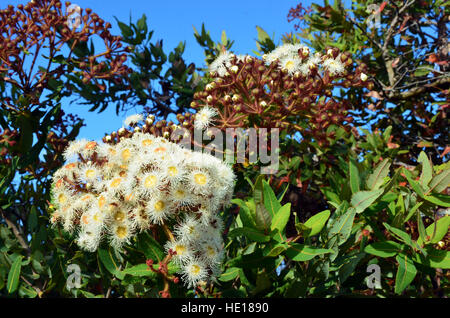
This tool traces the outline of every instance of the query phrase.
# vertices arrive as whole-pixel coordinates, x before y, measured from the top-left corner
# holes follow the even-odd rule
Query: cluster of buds
[[[67,63],[58,63],[57,67],[51,68],[50,61],[45,72],[39,71],[32,73],[38,55],[44,53],[52,63],[56,56],[61,54],[61,50],[65,44],[70,45],[69,53],[64,59],[77,67],[82,74],[85,83],[93,79],[111,79],[120,80],[121,76],[131,71],[124,64],[129,47],[122,47],[120,36],[112,36],[109,31],[111,24],[104,21],[89,9],[79,13],[82,21],[82,28],[70,27],[71,11],[63,12],[61,0],[34,0],[25,5],[14,6],[10,5],[5,9],[0,11],[0,73],[4,73],[2,80],[28,92],[33,91],[35,99],[30,103],[39,104],[39,95],[47,86],[50,80],[59,78],[67,73]],[[85,43],[94,35],[99,36],[105,45],[105,51],[94,56],[75,56],[74,52],[78,44]],[[24,71],[24,65],[31,65],[31,71],[29,72]],[[26,58],[30,56],[34,61],[25,63]],[[66,8],[70,6],[70,2],[66,2]],[[100,61],[103,56],[104,60]]]
[[[324,54],[311,52],[309,48],[299,44],[286,44],[265,55],[261,59],[249,56],[239,56],[227,51],[221,53],[209,67],[212,80],[203,91],[195,93],[191,106],[199,110],[200,115],[195,118],[199,127],[204,127],[213,122],[215,127],[221,129],[231,127],[278,128],[294,133],[299,132],[305,137],[310,137],[325,145],[328,137],[333,137],[334,132],[326,130],[332,125],[342,125],[353,120],[347,113],[350,106],[347,102],[336,101],[333,97],[333,89],[337,87],[351,87],[362,86],[369,87],[373,85],[368,79],[364,65],[358,66],[351,73],[348,69],[353,68],[353,62],[349,54],[341,53],[336,49],[328,49]]]
[[[52,223],[61,222],[65,230],[71,233],[77,232],[77,242],[80,247],[89,251],[95,251],[105,237],[114,248],[119,249],[141,231],[163,229],[168,238],[166,249],[174,252],[173,259],[180,267],[185,283],[191,286],[214,277],[218,272],[223,251],[222,233],[223,227],[218,211],[230,202],[233,192],[235,176],[231,168],[218,159],[210,155],[185,149],[163,137],[155,137],[152,133],[136,132],[125,135],[119,129],[120,140],[116,143],[100,143],[95,141],[79,140],[70,143],[64,153],[67,163],[53,175],[52,205],[56,208],[51,219]],[[143,117],[139,115],[135,115],[126,120],[126,124],[133,125]]]

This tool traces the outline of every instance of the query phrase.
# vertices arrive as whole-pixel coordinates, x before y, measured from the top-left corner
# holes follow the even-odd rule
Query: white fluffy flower
[[[144,120],[142,114],[135,114],[127,117],[124,121],[124,125],[127,126],[131,126],[136,124]]]
[[[206,267],[204,263],[198,259],[192,259],[186,264],[182,267],[182,276],[185,282],[188,286],[189,287],[193,287],[197,285],[200,281],[204,281],[207,277],[207,271]]]
[[[345,67],[343,63],[341,62],[340,55],[335,58],[337,59],[329,58],[325,59],[323,62],[323,66],[332,76],[341,74],[345,71]]]
[[[236,55],[228,51],[224,51],[226,52],[222,52],[209,66],[209,69],[211,73],[216,73],[221,77],[226,75],[227,71],[227,69],[231,67],[232,63],[231,62],[232,58]]]
[[[209,127],[213,119],[217,114],[216,110],[208,106],[204,106],[195,116],[195,120],[194,125],[195,129],[202,130]]]

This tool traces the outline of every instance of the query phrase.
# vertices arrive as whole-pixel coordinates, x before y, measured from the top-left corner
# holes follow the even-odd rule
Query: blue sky
[[[293,23],[287,23],[287,15],[290,8],[296,6],[299,0],[284,0],[280,1],[270,0],[230,0],[226,1],[198,0],[189,1],[175,0],[170,1],[150,0],[107,0],[75,0],[71,2],[78,5],[82,8],[90,8],[106,21],[112,22],[112,34],[121,34],[113,17],[117,17],[120,21],[128,23],[131,15],[135,23],[145,12],[149,29],[155,30],[152,40],[163,39],[163,46],[166,53],[176,47],[180,41],[186,41],[185,59],[188,63],[193,62],[198,66],[204,66],[204,56],[202,48],[195,42],[193,26],[199,31],[203,22],[214,40],[219,41],[223,29],[225,30],[229,39],[234,40],[233,51],[239,54],[250,54],[256,49],[255,40],[257,35],[256,26],[261,26],[270,36],[274,34],[277,41],[281,39],[282,34],[293,31]],[[88,106],[72,104],[71,106],[63,105],[66,111],[77,114],[85,120],[86,126],[82,128],[78,138],[99,139],[107,132],[120,128],[125,117],[131,113],[115,116],[115,106],[110,107],[100,114],[87,112]],[[21,0],[3,0],[0,9],[7,4],[15,5],[28,2]],[[302,4],[307,7],[312,1],[308,0]]]

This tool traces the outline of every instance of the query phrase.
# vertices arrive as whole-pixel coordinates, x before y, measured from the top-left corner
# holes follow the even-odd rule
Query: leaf
[[[414,261],[418,262],[420,264],[426,265],[433,268],[450,269],[450,251],[440,250],[435,249],[430,246],[429,245],[426,249],[427,257],[421,254],[417,253],[415,259],[414,257]]]
[[[144,264],[140,264],[124,269],[121,273],[121,274],[126,275],[126,274],[137,277],[152,277],[152,278],[157,276],[157,274],[150,269],[147,264],[143,263]],[[171,263],[169,263],[168,266],[169,273],[172,272],[176,272],[177,267],[175,266]],[[153,265],[154,267],[158,267],[158,265]]]
[[[434,194],[424,196],[424,199],[436,205],[442,206],[445,207],[450,207],[450,196],[438,193],[432,193]]]
[[[419,155],[418,160],[422,165],[422,170],[421,175],[419,181],[422,186],[427,186],[430,181],[431,181],[432,177],[432,167],[430,162],[426,154],[422,151]]]
[[[282,243],[281,244],[271,245],[266,246],[266,247],[263,251],[263,255],[267,257],[275,257],[277,256],[286,250],[288,247],[286,244]]]
[[[240,207],[239,212],[239,216],[241,220],[244,227],[252,228],[256,229],[256,225],[255,222],[254,217],[245,202],[240,199],[233,199],[231,202],[238,205]]]
[[[395,285],[395,293],[401,294],[404,290],[413,280],[417,274],[417,270],[414,265],[412,261],[406,255],[401,253],[395,257],[399,266],[397,271]]]
[[[263,188],[264,206],[271,216],[273,218],[277,212],[278,211],[280,210],[281,206],[280,202],[278,200],[275,195],[275,194],[269,184],[266,180],[263,180],[262,185],[263,183]]]
[[[19,281],[21,270],[23,256],[19,254],[15,259],[11,266],[8,276],[7,285],[7,290],[9,294],[13,293],[17,290],[19,283]]]
[[[412,179],[412,175],[411,174],[408,170],[404,169],[403,168],[403,172],[406,177],[406,178],[408,181],[408,182],[415,192],[422,198],[425,196],[423,189],[420,185],[419,183]]]
[[[407,244],[411,247],[414,248],[414,244],[413,246],[412,240],[409,234],[401,230],[391,226],[388,224],[384,222],[383,225],[392,233],[400,240]]]
[[[263,189],[263,184],[264,176],[260,175],[257,179],[254,186],[254,191],[253,195],[255,204],[255,221],[257,229],[262,230],[266,233],[268,233],[271,225],[272,217],[266,209],[264,204]]]
[[[402,250],[402,245],[396,242],[392,241],[385,241],[381,242],[377,242],[366,246],[364,250],[366,253],[385,258],[394,256],[399,252]]]
[[[353,194],[359,191],[360,189],[360,180],[358,167],[355,160],[354,159],[350,159],[349,164],[349,168],[350,186]]]
[[[339,279],[341,284],[346,281],[349,276],[355,272],[356,267],[361,260],[363,259],[366,254],[364,253],[358,253],[354,255],[352,255],[346,259],[346,263],[339,269]]]
[[[356,193],[352,196],[351,203],[351,204],[356,211],[356,213],[360,213],[362,212],[372,204],[384,191],[383,189],[377,189],[379,190],[369,191],[360,191]]]
[[[384,159],[375,169],[375,170],[368,178],[366,184],[369,190],[374,190],[379,188],[383,182],[385,177],[387,176],[389,172],[390,165],[389,159]]]
[[[429,184],[430,189],[427,191],[426,195],[427,195],[432,191],[439,193],[445,190],[450,184],[450,168],[445,170],[444,170],[433,178]]]
[[[435,244],[442,240],[447,233],[449,229],[450,223],[450,216],[446,216],[441,218],[427,227],[425,231],[426,233],[426,238],[429,238],[425,240],[423,240],[420,236],[417,242],[421,247],[425,244]],[[433,235],[434,231],[435,233],[434,236]],[[436,228],[436,232],[435,232],[435,228]]]
[[[291,259],[295,261],[306,261],[310,260],[316,256],[329,253],[333,253],[333,250],[329,249],[318,248],[302,244],[294,243],[290,243],[289,245],[290,247],[286,250],[285,254]]]
[[[412,216],[412,214],[413,216],[415,212],[423,203],[424,202],[419,202],[415,204],[415,205],[410,211],[407,216],[404,220],[403,223],[407,222]]]
[[[98,251],[98,256],[100,259],[102,263],[109,272],[114,275],[119,279],[123,279],[124,275],[124,274],[121,273],[118,260],[117,259],[114,254],[114,252],[111,248],[105,249],[99,248]]]
[[[235,279],[239,274],[240,269],[237,267],[230,267],[223,273],[222,274],[218,279],[223,282],[227,282]]]
[[[268,236],[261,232],[256,229],[255,229],[244,227],[240,228],[236,228],[229,232],[228,237],[232,238],[244,235],[245,236],[251,240],[256,242],[260,242],[261,243],[270,241],[270,236]]]
[[[162,261],[165,256],[165,252],[163,247],[150,235],[147,233],[143,233],[143,234],[139,236],[138,243],[138,247],[145,255],[146,259],[151,259],[158,262],[158,263]]]
[[[304,224],[307,227],[311,229],[309,233],[308,232],[308,237],[313,236],[319,234],[326,223],[330,216],[330,210],[325,210],[313,216],[307,220]]]
[[[329,232],[329,238],[335,236],[339,246],[340,245],[343,244],[348,238],[350,235],[355,215],[356,215],[356,210],[353,208],[349,208],[346,212],[341,215],[333,222]]]
[[[272,220],[271,226],[271,230],[277,230],[281,233],[283,232],[289,219],[290,215],[290,211],[291,203],[288,203],[281,207],[275,215]]]

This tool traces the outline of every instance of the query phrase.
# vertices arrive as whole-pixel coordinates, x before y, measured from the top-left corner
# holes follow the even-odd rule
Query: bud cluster
[[[93,79],[118,79],[130,70],[124,64],[128,48],[122,48],[121,37],[111,35],[110,31],[111,25],[103,20],[89,8],[81,12],[82,28],[71,28],[68,22],[70,18],[70,12],[64,12],[62,3],[58,0],[35,0],[23,5],[19,4],[16,8],[10,4],[6,9],[0,11],[0,73],[4,73],[1,79],[24,90],[35,90],[35,94],[30,94],[37,99],[30,102],[38,105],[40,92],[48,86],[50,80],[59,78],[67,73],[68,64],[74,64],[82,74],[84,84]],[[94,35],[100,37],[105,46],[105,51],[94,56],[83,56],[83,53],[76,52],[77,45],[85,43]],[[48,67],[32,73],[38,55],[46,55],[49,60]],[[65,44],[69,45],[70,52],[63,60],[71,63],[63,63],[54,58],[61,57],[62,49]],[[23,70],[25,65],[30,65],[32,69],[28,72]],[[57,67],[50,67],[57,61]],[[71,6],[68,1],[66,7]],[[26,62],[28,56],[31,60]]]
[[[227,51],[223,52],[209,67],[212,80],[203,91],[195,93],[191,106],[200,110],[195,119],[198,127],[206,127],[213,121],[216,128],[241,127],[281,128],[291,132],[301,132],[304,137],[309,136],[322,143],[326,143],[327,137],[332,137],[333,132],[326,132],[330,125],[342,125],[353,120],[346,114],[351,105],[345,102],[335,100],[332,93],[334,88],[339,87],[372,86],[365,72],[365,66],[361,65],[353,69],[353,62],[349,54],[343,53],[336,49],[329,49],[323,54],[310,52],[309,48],[299,44],[286,44],[265,55],[261,59],[249,56],[237,56]]]

